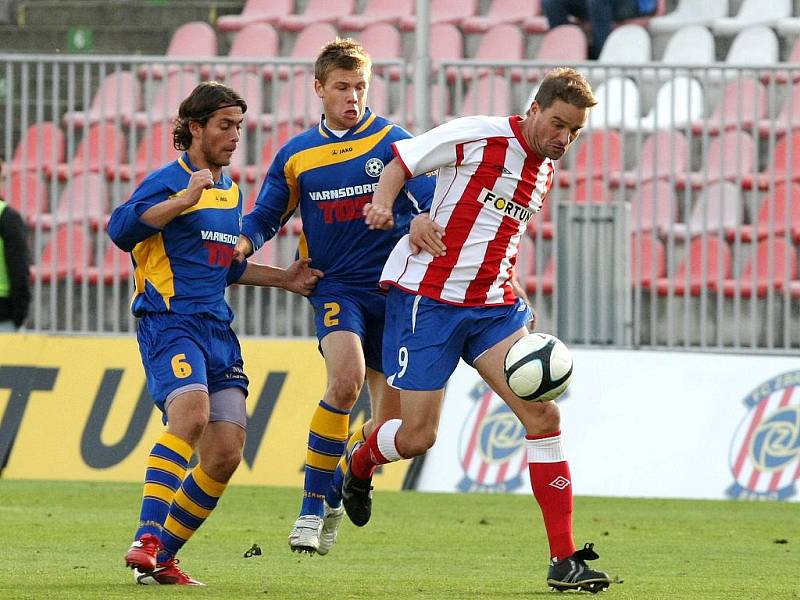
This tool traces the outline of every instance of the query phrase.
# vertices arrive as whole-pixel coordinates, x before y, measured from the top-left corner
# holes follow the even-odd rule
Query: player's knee
[[[240,449],[232,448],[228,448],[216,452],[206,460],[204,458],[204,468],[209,469],[209,474],[215,479],[222,482],[227,482],[237,469],[241,461],[242,454]]]
[[[363,384],[363,375],[360,379],[356,374],[342,374],[331,378],[326,391],[326,402],[337,408],[349,409],[355,404]]]
[[[528,409],[523,417],[523,424],[526,430],[529,435],[540,435],[550,433],[560,429],[560,411],[555,402],[543,402],[539,403],[530,403]]]
[[[419,430],[417,431],[410,431],[400,438],[396,440],[398,452],[405,458],[410,458],[425,454],[434,444],[436,440],[436,430]]]

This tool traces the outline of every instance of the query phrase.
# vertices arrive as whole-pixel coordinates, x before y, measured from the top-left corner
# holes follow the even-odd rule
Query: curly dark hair
[[[235,91],[229,87],[215,81],[206,81],[197,85],[187,98],[183,100],[179,108],[178,115],[173,128],[173,144],[176,150],[183,151],[188,150],[192,142],[192,136],[189,126],[192,121],[205,125],[217,109],[236,106],[240,106],[244,114],[247,110],[247,105],[244,99]]]

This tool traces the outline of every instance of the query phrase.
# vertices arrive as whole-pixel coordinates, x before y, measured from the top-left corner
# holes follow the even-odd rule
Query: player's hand
[[[253,246],[251,241],[244,235],[240,235],[234,250],[233,257],[233,261],[240,263],[244,261],[248,257],[253,254]]]
[[[444,228],[430,219],[427,212],[416,216],[411,222],[409,242],[413,254],[418,254],[421,250],[425,250],[435,257],[446,255],[446,247],[442,241],[444,233]]]
[[[365,217],[365,221],[369,229],[382,229],[387,230],[392,229],[394,225],[393,214],[391,208],[380,207],[371,203],[366,203],[363,208],[363,213]]]
[[[192,173],[187,188],[186,196],[187,202],[191,202],[188,206],[193,206],[200,200],[203,190],[213,188],[214,182],[212,174],[209,169],[202,169]]]
[[[286,270],[286,282],[285,289],[304,296],[310,295],[317,283],[324,275],[322,271],[310,267],[311,258],[302,258],[291,264]]]

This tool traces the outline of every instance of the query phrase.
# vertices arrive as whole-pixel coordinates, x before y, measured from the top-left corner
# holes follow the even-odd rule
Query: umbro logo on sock
[[[552,481],[548,485],[560,490],[564,489],[570,485],[570,481],[563,476],[559,476]]]

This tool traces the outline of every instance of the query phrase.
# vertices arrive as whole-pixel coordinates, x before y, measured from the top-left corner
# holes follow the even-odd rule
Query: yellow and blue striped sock
[[[178,491],[176,492],[162,531],[161,540],[166,558],[173,557],[208,517],[217,505],[219,499],[227,487],[227,483],[222,483],[214,480],[204,472],[200,463],[187,475]],[[159,561],[164,560],[165,556],[159,555]]]
[[[175,493],[184,479],[188,464],[193,452],[192,447],[183,439],[168,432],[164,432],[155,444],[148,457],[139,523],[135,539],[139,539],[143,535],[148,533],[160,537],[162,529]]]
[[[304,494],[300,514],[324,516],[324,507],[323,502],[331,486],[335,470],[344,451],[349,430],[349,411],[334,408],[321,400],[312,417],[309,433],[307,455],[305,469]]]
[[[347,469],[347,465],[346,456],[352,449],[357,442],[365,440],[364,428],[362,424],[350,437],[347,442],[345,451],[336,467],[330,487],[326,494],[326,501],[329,506],[336,509],[341,503],[341,491],[344,474]]]

